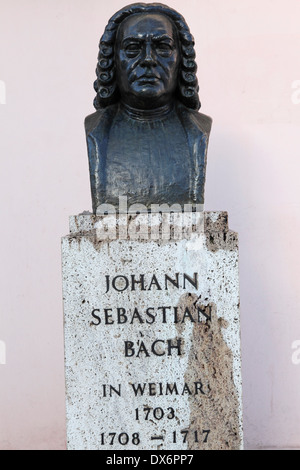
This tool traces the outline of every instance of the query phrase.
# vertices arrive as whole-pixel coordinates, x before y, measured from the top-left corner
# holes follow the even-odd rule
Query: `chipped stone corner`
[[[238,249],[238,233],[235,232],[229,229],[228,222],[228,212],[219,212],[215,211],[213,212],[205,212],[204,225],[204,230],[206,242],[206,246],[209,251],[214,252],[221,250],[233,250]]]

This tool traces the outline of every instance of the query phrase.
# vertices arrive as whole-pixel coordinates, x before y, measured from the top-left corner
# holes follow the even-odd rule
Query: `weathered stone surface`
[[[195,233],[183,230],[181,239],[163,239],[162,219],[155,219],[158,239],[144,238],[150,225],[144,218],[138,238],[119,239],[119,227],[124,237],[125,219],[117,218],[119,225],[115,240],[99,239],[103,233],[99,228],[106,218],[85,213],[70,218],[70,235],[62,238],[63,286],[65,326],[65,359],[68,449],[183,449],[242,449],[242,402],[240,348],[238,246],[237,234],[228,229],[227,213],[211,212],[200,214]],[[178,232],[178,224],[172,219],[171,235]]]

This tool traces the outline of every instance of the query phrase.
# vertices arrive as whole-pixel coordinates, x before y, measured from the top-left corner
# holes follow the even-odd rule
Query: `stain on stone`
[[[187,370],[184,379],[187,384],[192,384],[198,381],[202,383],[204,392],[189,396],[190,416],[190,422],[186,440],[189,450],[238,450],[241,446],[241,441],[239,425],[239,403],[237,391],[233,379],[233,359],[232,354],[223,337],[222,330],[228,327],[226,320],[217,316],[216,307],[214,303],[201,304],[201,299],[194,294],[184,294],[181,298],[177,308],[183,313],[187,306],[195,317],[198,313],[199,309],[211,313],[211,316],[203,317],[203,321],[193,323],[193,330]],[[176,325],[180,334],[186,326],[183,322]]]
[[[226,212],[204,212],[204,217],[205,231],[212,232],[221,232],[228,231],[228,213]]]
[[[214,232],[206,231],[206,245],[209,251],[215,252],[220,249],[231,250],[235,250],[238,245],[238,236],[236,232],[230,231]]]
[[[206,245],[209,251],[215,252],[221,249],[231,250],[237,248],[238,238],[238,234],[228,229],[228,216],[227,212],[204,212],[204,232],[206,236]]]

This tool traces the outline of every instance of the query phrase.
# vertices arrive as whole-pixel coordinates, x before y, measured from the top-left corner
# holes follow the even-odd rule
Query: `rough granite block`
[[[68,449],[137,450],[209,450],[213,449],[232,450],[243,449],[239,300],[238,235],[228,229],[227,212],[204,212],[193,226],[196,231],[183,230],[180,239],[177,219],[172,219],[169,240],[165,235],[161,218],[157,218],[155,230],[149,227],[154,219],[143,219],[137,237],[124,236],[124,225],[137,222],[134,215],[112,218],[85,213],[70,218],[70,234],[62,239],[67,429]],[[117,222],[116,237],[101,239],[103,222],[107,225]]]

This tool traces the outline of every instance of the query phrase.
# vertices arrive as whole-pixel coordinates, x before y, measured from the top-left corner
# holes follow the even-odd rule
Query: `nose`
[[[144,54],[142,58],[141,64],[147,66],[155,66],[156,64],[155,56],[151,43],[146,43],[145,45]]]

